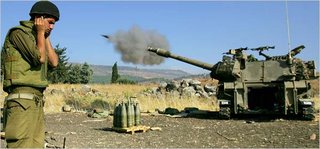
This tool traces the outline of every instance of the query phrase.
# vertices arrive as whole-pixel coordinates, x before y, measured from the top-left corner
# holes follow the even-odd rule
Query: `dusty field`
[[[161,115],[152,116],[147,114],[143,115],[142,120],[143,125],[162,128],[162,131],[148,131],[144,133],[126,134],[122,133],[118,133],[112,130],[112,116],[102,119],[89,118],[85,113],[61,113],[61,108],[65,103],[67,99],[86,99],[85,101],[90,103],[98,99],[104,101],[112,103],[119,99],[123,99],[125,95],[135,95],[149,87],[143,86],[103,85],[105,86],[92,85],[92,88],[99,91],[102,95],[80,95],[73,93],[66,92],[52,94],[46,92],[47,101],[46,104],[46,123],[47,139],[50,144],[61,148],[63,144],[63,138],[66,138],[66,147],[69,148],[222,148],[319,148],[319,121],[304,121],[300,120],[258,117],[240,118],[235,118],[231,120],[219,120],[213,115],[198,116],[181,118],[174,118]],[[172,107],[180,109],[186,107],[195,106],[201,109],[205,109],[214,110],[211,100],[183,100],[170,97],[150,102],[150,99],[142,96],[138,96],[142,107],[142,111],[152,111],[156,108],[163,109],[161,108]],[[77,91],[83,85],[52,85],[48,90],[56,89],[61,92],[74,87]],[[319,80],[313,83],[315,107],[319,113]],[[0,148],[5,147],[5,140],[0,140]],[[3,100],[0,100],[0,107],[2,107]],[[3,99],[5,95],[1,93],[0,96]],[[68,96],[76,94],[70,97]],[[319,120],[319,114],[317,118]]]
[[[180,118],[174,118],[161,115],[152,116],[144,114],[142,120],[143,125],[162,128],[161,131],[150,131],[131,134],[119,133],[112,130],[112,117],[101,119],[88,118],[85,113],[56,113],[56,114],[46,114],[47,132],[47,139],[50,143],[60,147],[63,145],[63,138],[66,137],[66,147],[69,148],[218,148],[223,147],[227,148],[239,147],[262,148],[266,147],[271,148],[319,148],[319,122],[315,121],[287,120],[289,119],[252,117],[232,119],[233,120],[219,120],[214,117],[201,117],[197,116]],[[2,139],[1,145],[3,148],[5,144]],[[312,134],[316,134],[316,139],[312,138]]]

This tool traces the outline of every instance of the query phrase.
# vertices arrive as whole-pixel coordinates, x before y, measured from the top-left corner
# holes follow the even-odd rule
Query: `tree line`
[[[111,84],[116,84],[114,83],[121,84],[136,84],[136,82],[134,81],[123,78],[122,79],[119,73],[118,72],[117,63],[116,61],[112,67],[112,71],[111,82],[110,80]]]
[[[57,67],[49,69],[48,74],[48,80],[52,83],[59,83],[78,84],[85,84],[89,83],[92,79],[93,72],[89,65],[85,62],[84,64],[69,64],[68,62],[69,58],[66,56],[66,52],[67,48],[60,48],[57,44],[55,48],[54,48],[56,52],[59,57],[59,62]]]
[[[77,84],[85,84],[89,83],[92,79],[93,75],[93,71],[88,64],[89,63],[79,64],[70,64],[68,63],[69,57],[66,56],[66,52],[67,48],[60,48],[57,44],[55,48],[54,48],[56,52],[59,57],[59,62],[57,67],[49,69],[48,74],[48,80],[52,83],[56,84],[56,83]],[[111,83],[126,84],[135,84],[136,82],[134,81],[123,78],[122,79],[119,73],[118,72],[117,63],[116,61],[112,68],[112,70]]]

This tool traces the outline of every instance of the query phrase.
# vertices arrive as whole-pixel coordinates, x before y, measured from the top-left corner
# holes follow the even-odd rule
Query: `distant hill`
[[[144,82],[150,80],[169,80],[184,77],[192,75],[191,74],[181,70],[163,69],[142,69],[134,67],[122,66],[118,66],[118,73],[120,74],[121,78],[124,78],[132,80],[139,82]],[[111,78],[112,70],[112,66],[102,65],[89,65],[90,67],[93,71],[93,78],[92,83],[109,83],[109,82]]]

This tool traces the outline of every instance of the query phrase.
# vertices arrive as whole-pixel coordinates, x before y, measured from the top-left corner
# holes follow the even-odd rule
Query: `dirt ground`
[[[150,130],[146,132],[137,132],[133,134],[127,133],[121,133],[115,132],[112,128],[113,119],[111,115],[107,118],[90,118],[84,113],[59,113],[55,114],[46,114],[46,121],[47,141],[52,145],[59,147],[63,147],[64,138],[66,138],[65,142],[66,148],[222,148],[266,148],[319,148],[319,121],[307,121],[291,119],[275,118],[257,116],[242,118],[236,118],[229,120],[221,120],[217,119],[213,116],[194,116],[175,118],[164,115],[142,114],[142,124],[151,127],[159,127],[163,130]],[[1,139],[1,146],[5,147],[5,142]]]

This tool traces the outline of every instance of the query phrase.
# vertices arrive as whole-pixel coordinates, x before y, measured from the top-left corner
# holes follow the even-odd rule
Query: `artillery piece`
[[[250,49],[246,48],[231,49],[224,53],[223,59],[214,65],[173,54],[171,52],[164,49],[148,47],[148,51],[155,53],[160,56],[168,58],[172,58],[211,71],[210,75],[211,78],[219,80],[217,91],[217,97],[220,109],[219,113],[219,117],[229,119],[232,115],[243,114],[263,114],[290,115],[299,116],[305,119],[313,119],[314,107],[314,103],[311,97],[311,87],[309,80],[317,78],[315,71],[315,65],[314,61],[305,62],[299,59],[293,57],[300,52],[305,47],[302,45],[290,51],[287,55],[279,56],[267,56],[263,51],[275,48],[268,46]],[[266,60],[258,60],[251,55],[247,56],[245,50],[259,51],[259,55],[264,56]]]

